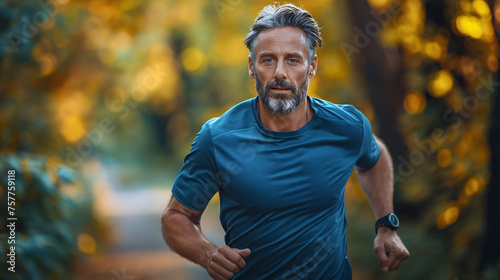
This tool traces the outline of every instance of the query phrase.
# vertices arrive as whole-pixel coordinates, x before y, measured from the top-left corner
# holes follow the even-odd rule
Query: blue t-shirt
[[[232,279],[350,279],[350,264],[346,257],[346,219],[344,199],[345,185],[355,165],[364,168],[371,168],[379,159],[379,148],[372,134],[370,123],[362,113],[350,105],[337,105],[320,99],[308,97],[315,116],[305,125],[296,131],[286,132],[275,132],[264,127],[257,116],[257,97],[236,105],[221,116],[205,123],[195,139],[173,186],[172,193],[181,204],[193,210],[203,210],[214,195],[219,192],[221,209],[220,220],[225,232],[225,242],[230,248],[249,248],[252,254],[245,258],[246,264]]]

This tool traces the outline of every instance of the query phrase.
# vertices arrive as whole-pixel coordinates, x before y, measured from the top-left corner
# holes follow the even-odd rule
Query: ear
[[[311,78],[315,76],[317,69],[318,62],[318,58],[316,54],[311,61],[309,68],[309,78]]]
[[[254,67],[254,63],[252,58],[249,54],[248,58],[249,70],[249,76],[254,79],[255,79]]]

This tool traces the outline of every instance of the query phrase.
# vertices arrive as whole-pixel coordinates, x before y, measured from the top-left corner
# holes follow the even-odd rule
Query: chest
[[[304,209],[308,211],[328,208],[343,198],[344,187],[354,167],[359,152],[355,144],[345,139],[337,139],[319,138],[314,140],[297,138],[292,140],[286,139],[259,140],[255,139],[237,139],[229,144],[215,146],[217,165],[223,181],[221,196],[243,208],[258,212],[265,211],[277,211],[287,209]]]

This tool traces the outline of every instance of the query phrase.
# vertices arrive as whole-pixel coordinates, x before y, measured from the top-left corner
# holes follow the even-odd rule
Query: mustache
[[[265,91],[267,92],[273,87],[283,87],[290,88],[294,94],[297,90],[295,86],[291,83],[288,82],[284,80],[274,80],[274,81],[269,83],[265,85]]]

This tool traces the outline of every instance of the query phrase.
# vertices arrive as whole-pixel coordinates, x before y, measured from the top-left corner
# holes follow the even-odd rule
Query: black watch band
[[[389,213],[389,214],[377,220],[375,224],[375,232],[377,233],[379,227],[383,226],[387,226],[388,227],[392,230],[394,231],[398,229],[399,227],[399,220],[397,216],[393,213]]]

